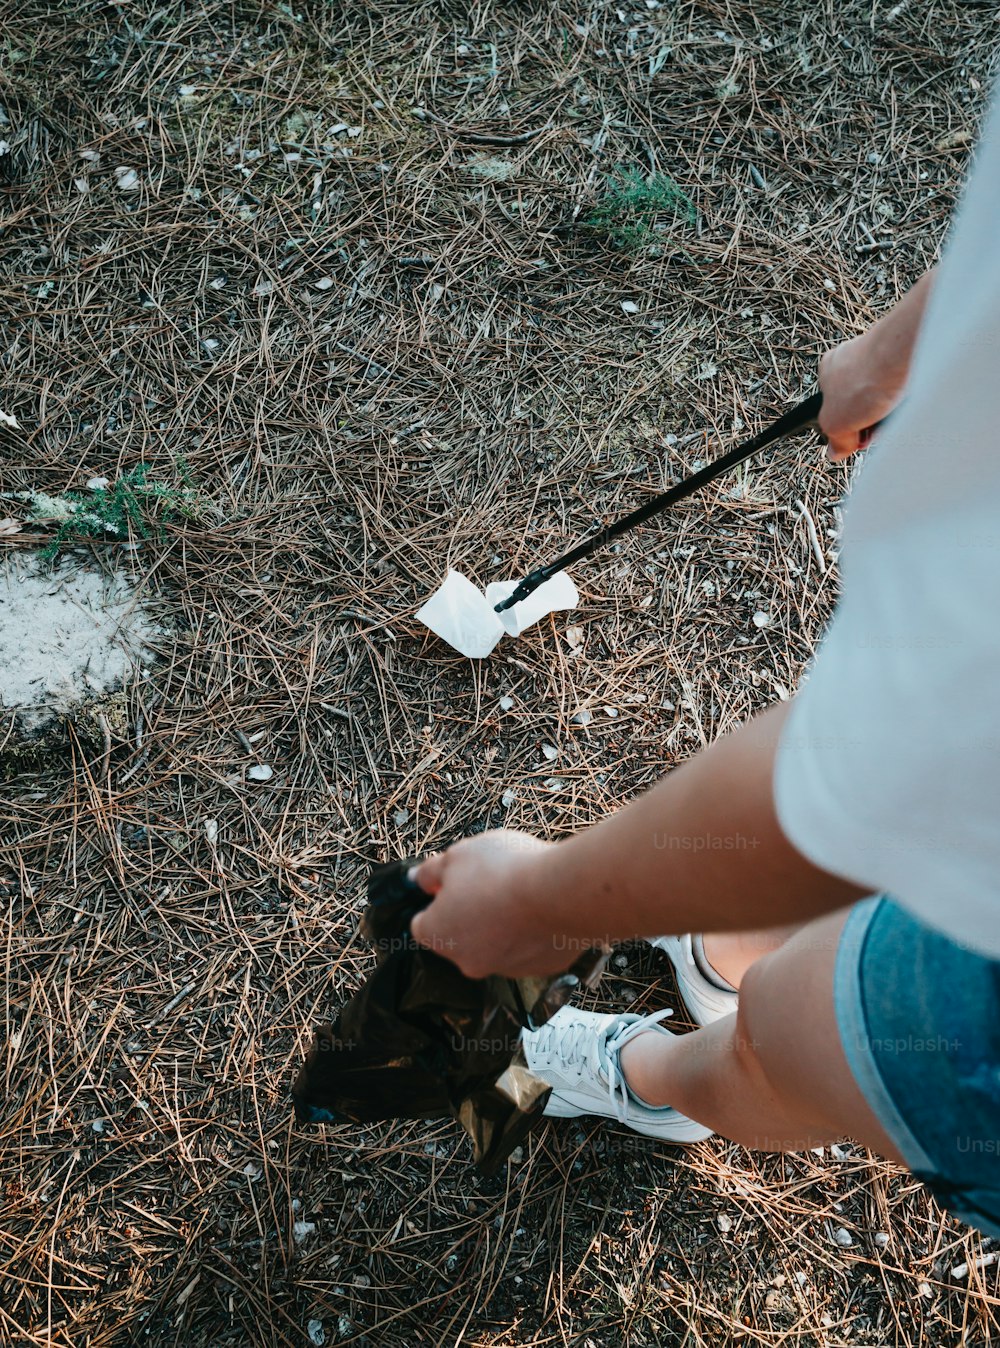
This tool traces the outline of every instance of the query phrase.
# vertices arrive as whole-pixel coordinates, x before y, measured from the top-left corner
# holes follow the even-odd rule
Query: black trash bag
[[[375,945],[377,967],[332,1023],[321,1025],[291,1091],[299,1122],[369,1122],[405,1118],[456,1118],[472,1139],[476,1164],[483,1175],[493,1174],[541,1117],[550,1088],[528,1068],[520,1043],[522,1029],[536,1029],[566,1003],[575,988],[595,985],[607,963],[607,948],[588,948],[565,974],[553,977],[468,979],[453,962],[415,943],[409,932],[412,917],[432,900],[407,874],[417,862],[408,859],[375,868],[368,884],[369,903],[361,920],[361,931]]]

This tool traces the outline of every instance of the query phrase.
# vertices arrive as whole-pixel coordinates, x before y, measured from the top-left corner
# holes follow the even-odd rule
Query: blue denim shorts
[[[892,899],[882,897],[863,900],[853,907],[842,933],[835,964],[834,995],[838,1027],[850,1069],[868,1103],[909,1167],[950,1213],[991,1236],[1000,1236],[1000,962],[976,954],[920,923]]]

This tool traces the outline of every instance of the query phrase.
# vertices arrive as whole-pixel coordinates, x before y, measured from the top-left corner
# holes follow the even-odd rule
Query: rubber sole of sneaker
[[[646,1126],[642,1120],[631,1119],[628,1124],[620,1124],[630,1130],[658,1140],[688,1144],[699,1142],[713,1136],[713,1130],[677,1113],[675,1119],[665,1120],[658,1124],[651,1122]],[[561,1118],[582,1117],[601,1118],[608,1122],[617,1123],[621,1122],[609,1115],[592,1113],[592,1098],[587,1097],[582,1105],[577,1105],[570,1096],[561,1096],[553,1092],[545,1106],[545,1117]]]

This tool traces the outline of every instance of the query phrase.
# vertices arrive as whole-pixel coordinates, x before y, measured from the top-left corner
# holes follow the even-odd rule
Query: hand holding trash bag
[[[414,916],[410,931],[417,943],[449,957],[470,978],[481,978],[493,973],[514,977],[561,972],[589,942],[578,943],[557,929],[551,908],[531,900],[538,861],[553,845],[528,834],[510,830],[496,830],[467,838],[418,865],[412,876],[421,889],[435,896],[433,903]]]
[[[359,989],[342,1006],[334,1022],[320,1026],[291,1090],[300,1122],[370,1122],[400,1118],[455,1118],[471,1138],[475,1160],[483,1174],[492,1173],[541,1118],[549,1086],[528,1067],[520,1042],[522,1032],[542,1026],[581,986],[593,986],[604,968],[609,951],[593,946],[560,957],[557,976],[469,978],[447,955],[453,938],[434,940],[430,949],[413,941],[412,925],[431,898],[413,878],[418,866],[412,861],[398,861],[376,868],[369,879],[368,904],[361,921],[361,933],[374,947],[376,963]],[[521,835],[492,835],[493,865],[485,864],[487,877],[497,886],[500,859],[546,847]],[[481,914],[484,906],[474,899],[472,907]]]

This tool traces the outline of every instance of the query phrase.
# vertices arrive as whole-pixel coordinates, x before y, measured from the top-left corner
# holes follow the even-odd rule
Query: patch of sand
[[[72,560],[53,566],[34,556],[15,553],[0,558],[0,708],[5,722],[13,719],[16,731],[27,737],[37,735],[81,705],[120,688],[130,670],[149,661],[153,653],[143,644],[161,633],[125,576],[82,569]]]

